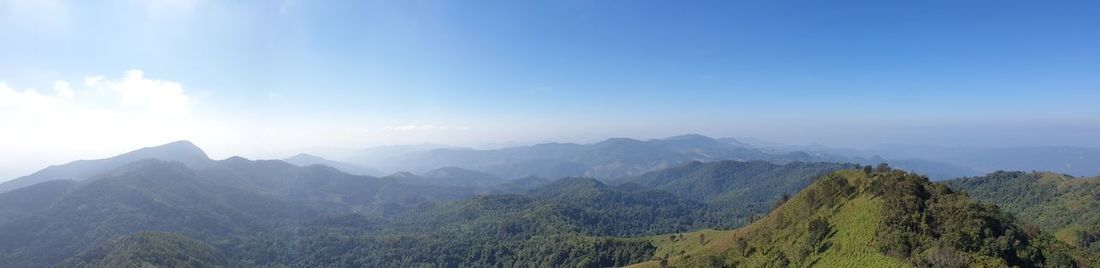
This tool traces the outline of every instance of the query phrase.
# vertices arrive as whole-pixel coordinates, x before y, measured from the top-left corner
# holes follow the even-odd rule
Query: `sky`
[[[782,143],[862,147],[884,142],[957,146],[1034,146],[1057,145],[1100,147],[1100,33],[1100,1],[520,1],[280,1],[126,0],[112,1],[0,0],[0,171],[1,178],[76,159],[97,158],[176,140],[191,140],[217,158],[239,155],[257,158],[285,157],[305,148],[337,147],[354,148],[390,144],[436,143],[469,146],[496,146],[550,141],[589,142],[611,137],[657,138],[693,132],[718,137],[750,137]]]

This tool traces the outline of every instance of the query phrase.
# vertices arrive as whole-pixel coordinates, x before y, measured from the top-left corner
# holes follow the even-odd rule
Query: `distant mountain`
[[[139,160],[148,159],[154,159],[180,162],[190,167],[200,168],[209,164],[213,161],[199,148],[188,141],[178,141],[158,146],[143,148],[109,158],[96,160],[80,160],[61,165],[51,166],[29,175],[5,182],[0,184],[0,192],[5,192],[42,182],[53,180],[70,180],[79,181],[120,167]]]
[[[957,178],[967,176],[973,176],[980,175],[982,172],[977,169],[954,164],[920,159],[907,158],[903,159],[887,160],[880,157],[875,157],[868,159],[860,158],[856,158],[858,162],[867,165],[873,165],[876,163],[887,163],[896,168],[906,170],[917,172],[929,176],[933,181],[938,181]]]
[[[492,187],[493,190],[504,193],[516,193],[525,192],[550,183],[552,180],[544,178],[529,176],[501,183]]]
[[[304,153],[302,153],[283,160],[284,161],[298,166],[323,165],[335,168],[346,173],[356,175],[381,176],[385,174],[379,170],[350,163],[331,160]]]
[[[442,167],[444,168],[433,169],[418,175],[411,172],[399,172],[383,177],[407,184],[414,185],[459,187],[478,188],[485,188],[506,182],[507,181],[495,175],[472,170],[455,167]]]
[[[372,162],[359,162],[365,165],[383,167],[387,169],[423,172],[442,167],[456,167],[482,171],[505,178],[517,178],[531,176],[554,178],[577,176],[607,179],[636,175],[655,170],[682,165],[691,161],[747,160],[763,160],[778,163],[784,163],[797,161],[812,162],[838,160],[827,156],[806,154],[801,152],[779,153],[769,153],[753,148],[744,147],[734,142],[717,140],[706,136],[692,134],[644,141],[625,138],[614,138],[592,144],[550,143],[490,150],[480,150],[461,148],[446,148],[400,154],[393,157],[379,158]]]
[[[339,159],[347,162],[363,164],[367,166],[376,167],[373,163],[384,163],[393,158],[403,158],[411,155],[438,149],[459,149],[459,147],[437,144],[416,144],[414,145],[389,145],[372,147],[354,150],[353,152],[348,152],[344,157]],[[402,170],[400,169],[390,169],[384,171],[394,172]]]
[[[1069,175],[1047,172],[1009,172],[999,171],[984,176],[963,178],[944,182],[949,186],[964,191],[977,200],[994,204],[1019,216],[1021,220],[1029,222],[1048,232],[1053,233],[1058,240],[1083,248],[1095,253],[1100,253],[1100,177],[1084,178],[1076,178]]]
[[[979,203],[943,185],[928,182],[926,178],[900,171],[881,170],[871,173],[855,170],[843,170],[826,176],[783,203],[765,217],[742,229],[727,231],[707,230],[687,233],[658,235],[649,238],[657,247],[654,260],[631,266],[639,267],[908,267],[1095,267],[1095,260],[1072,250],[1023,225],[996,207]]]
[[[752,215],[766,213],[771,207],[772,203],[783,195],[796,193],[822,176],[837,170],[857,168],[857,164],[819,163],[794,162],[780,165],[764,161],[719,161],[715,162],[693,162],[683,166],[660,170],[633,177],[626,177],[613,182],[619,184],[633,183],[646,187],[667,191],[684,198],[706,203],[722,208],[733,219],[743,219]]]
[[[983,172],[990,172],[1001,170],[1047,171],[1070,174],[1077,176],[1092,176],[1100,173],[1100,148],[1074,147],[1018,147],[1002,148],[950,147],[911,145],[898,145],[880,145],[871,148],[867,151],[890,158],[910,158],[949,163],[962,166],[970,167]]]
[[[499,184],[507,181],[495,175],[477,171],[455,167],[443,167],[423,173],[421,176],[430,180],[435,184],[432,185],[451,186],[476,187],[487,187]]]

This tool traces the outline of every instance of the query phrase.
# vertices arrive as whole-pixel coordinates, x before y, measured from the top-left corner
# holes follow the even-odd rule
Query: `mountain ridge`
[[[142,159],[156,159],[180,162],[193,167],[200,167],[211,163],[212,161],[203,150],[189,141],[181,140],[157,146],[146,147],[107,158],[92,160],[78,160],[63,164],[50,166],[26,176],[20,177],[0,184],[0,193],[46,181],[62,179],[79,181]]]

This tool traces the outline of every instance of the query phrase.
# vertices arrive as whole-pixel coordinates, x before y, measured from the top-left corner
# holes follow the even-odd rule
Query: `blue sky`
[[[1100,3],[1093,1],[308,1],[123,0],[119,1],[2,0],[0,7],[0,89],[9,93],[7,107],[0,101],[3,146],[40,154],[78,150],[95,156],[176,139],[192,139],[217,154],[271,155],[314,146],[358,147],[383,144],[427,142],[472,145],[546,141],[589,141],[615,136],[648,138],[695,132],[715,136],[749,136],[782,142],[858,146],[870,143],[917,143],[978,146],[1051,145],[1100,146],[1100,17]],[[49,117],[37,100],[54,103]],[[59,93],[58,80],[75,94]],[[87,83],[89,77],[102,77],[102,83]]]

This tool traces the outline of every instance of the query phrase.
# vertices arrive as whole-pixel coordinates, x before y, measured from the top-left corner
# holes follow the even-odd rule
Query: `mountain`
[[[464,148],[447,148],[410,152],[406,151],[393,157],[379,158],[370,161],[357,163],[389,169],[422,172],[442,167],[456,167],[481,171],[505,178],[517,178],[531,176],[551,178],[574,177],[592,177],[602,179],[611,179],[642,174],[650,171],[682,165],[692,161],[747,160],[763,160],[778,163],[798,161],[811,162],[836,160],[826,156],[806,154],[801,152],[779,153],[769,153],[753,148],[744,147],[734,142],[717,140],[706,136],[693,134],[644,141],[626,138],[613,138],[594,144],[549,143],[489,150],[479,150]]]
[[[1076,176],[1091,176],[1100,173],[1100,148],[1061,146],[1008,147],[1000,148],[962,147],[897,144],[882,144],[863,149],[828,147],[820,145],[786,145],[761,141],[749,138],[738,138],[738,141],[751,141],[748,147],[757,148],[767,152],[800,152],[816,153],[847,158],[851,160],[840,162],[850,162],[873,165],[878,162],[887,162],[892,166],[923,173],[935,180],[952,179],[962,177],[973,177],[1000,170],[1048,171],[1069,174]]]
[[[1100,173],[1100,148],[1059,146],[1039,147],[982,148],[978,147],[952,147],[890,144],[872,147],[866,151],[890,158],[909,158],[948,163],[968,167],[984,172],[991,172],[999,170],[1037,170],[1071,174],[1077,176],[1092,176]]]
[[[375,169],[354,164],[345,162],[330,160],[316,156],[304,153],[301,153],[289,158],[283,159],[283,161],[299,166],[322,165],[332,167],[344,172],[355,175],[378,176],[384,175],[382,171]]]
[[[411,172],[398,172],[382,178],[392,179],[405,184],[416,185],[435,186],[460,187],[486,189],[507,181],[495,175],[485,173],[472,170],[455,167],[445,167],[431,170],[418,175]]]
[[[1051,239],[1044,231],[1019,224],[1011,215],[909,172],[847,164],[751,161],[696,162],[607,182],[595,178],[569,177],[553,181],[532,177],[509,181],[490,178],[481,186],[441,186],[442,182],[474,183],[487,175],[455,167],[419,174],[403,172],[382,178],[352,175],[326,165],[297,166],[280,160],[254,160],[232,157],[195,167],[178,161],[143,159],[78,180],[51,180],[0,194],[0,267],[108,267],[141,265],[231,267],[616,267],[631,264],[681,267],[782,265],[867,266],[894,264],[904,266],[1096,266],[1096,255]],[[660,141],[612,140],[599,146],[618,149],[659,148],[673,152],[710,143],[698,137],[689,136]],[[559,152],[568,153],[574,145],[558,145]],[[756,217],[774,207],[764,218]]]
[[[81,160],[59,165],[51,166],[24,177],[17,178],[0,184],[0,192],[5,192],[42,182],[53,180],[72,180],[79,181],[120,167],[139,160],[148,159],[155,159],[180,162],[191,167],[202,167],[212,162],[203,150],[188,141],[178,141],[154,147],[147,147],[105,159],[91,160]]]
[[[46,208],[24,217],[13,219],[0,227],[0,267],[27,267],[56,263],[90,246],[124,234],[145,230],[158,230],[176,232],[190,236],[206,238],[226,236],[247,230],[263,230],[294,218],[297,214],[314,214],[301,207],[273,198],[228,188],[205,184],[197,178],[195,173],[179,162],[165,162],[150,159],[137,162],[88,180],[55,198]],[[21,193],[24,189],[1,194],[5,196]]]
[[[1087,267],[1096,265],[1095,259],[1087,259],[1062,244],[1019,222],[994,206],[982,204],[941,184],[929,182],[927,178],[902,171],[883,169],[838,171],[822,178],[783,203],[765,217],[741,229],[725,231],[710,230],[654,236],[649,238],[657,247],[654,260],[634,265],[638,267],[796,267],[811,266],[836,267]]]
[[[1049,172],[1009,172],[999,171],[985,176],[962,178],[945,182],[952,187],[966,192],[975,199],[994,204],[1010,212],[1048,232],[1053,233],[1057,239],[1067,243],[1100,254],[1100,198],[1100,177],[1078,178],[1068,175]]]
[[[621,178],[612,183],[625,184],[631,183],[655,189],[667,191],[683,198],[694,200],[723,208],[730,218],[742,220],[752,215],[766,213],[771,207],[772,202],[784,195],[796,193],[820,177],[837,170],[856,168],[857,164],[814,163],[794,162],[780,165],[764,161],[719,161],[715,162],[692,162],[687,165],[650,172],[639,176]],[[740,221],[730,222],[740,224]]]
[[[482,172],[455,167],[444,167],[432,170],[420,175],[433,182],[431,185],[451,186],[472,187],[487,187],[499,184],[507,181],[497,176]]]
[[[372,147],[354,150],[353,152],[344,153],[343,157],[337,159],[353,163],[367,164],[367,166],[380,167],[376,165],[371,165],[371,163],[376,163],[385,162],[389,159],[396,158],[403,158],[412,155],[438,149],[461,149],[459,147],[437,144],[415,144],[413,145],[389,145]],[[389,169],[392,173],[396,169]]]
[[[348,161],[389,170],[407,171],[421,173],[444,167],[456,167],[480,171],[504,178],[517,178],[531,176],[550,178],[575,177],[590,177],[608,180],[638,175],[651,171],[678,166],[694,161],[706,162],[727,160],[746,161],[762,160],[780,164],[792,162],[827,162],[872,165],[885,162],[892,166],[927,174],[935,179],[946,179],[983,174],[970,167],[923,159],[894,157],[887,159],[863,152],[857,153],[848,149],[835,149],[822,146],[788,146],[772,147],[743,142],[742,139],[754,141],[750,138],[724,138],[718,139],[696,134],[687,134],[660,139],[640,140],[625,138],[612,138],[593,144],[559,143],[550,143],[485,150],[434,145],[379,147],[357,157],[350,157]]]
[[[232,239],[247,239],[288,232],[296,227],[327,215],[341,215],[351,213],[385,216],[436,202],[470,197],[474,193],[461,189],[405,185],[392,180],[347,174],[327,166],[298,167],[279,160],[251,161],[237,156],[225,160],[215,161],[202,168],[194,169],[181,163],[149,159],[138,161],[81,181],[61,180],[42,183],[0,194],[0,213],[11,217],[0,221],[0,267],[42,266],[55,264],[92,246],[126,234],[144,231],[163,231],[182,235],[224,247],[246,242]],[[36,206],[21,206],[33,202]]]
[[[539,177],[530,176],[508,181],[491,187],[498,192],[507,193],[516,193],[525,192],[550,183],[552,181],[548,179]]]

